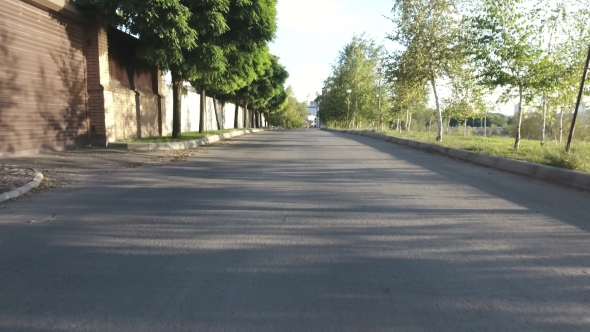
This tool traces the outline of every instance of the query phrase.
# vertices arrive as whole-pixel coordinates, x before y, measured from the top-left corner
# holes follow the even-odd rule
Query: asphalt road
[[[0,206],[0,331],[590,331],[590,194],[363,137],[310,130],[258,133],[209,148],[183,163],[128,169],[94,177],[77,187],[47,191]]]

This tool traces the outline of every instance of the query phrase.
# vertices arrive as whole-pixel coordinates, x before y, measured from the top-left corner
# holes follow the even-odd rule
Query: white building
[[[318,109],[316,102],[312,101],[310,102],[309,103],[307,108],[308,110],[308,117],[307,119],[310,124],[310,126],[314,127],[316,126],[316,122]]]

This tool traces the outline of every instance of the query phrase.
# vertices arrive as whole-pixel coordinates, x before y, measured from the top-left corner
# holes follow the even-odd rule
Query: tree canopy
[[[200,131],[204,130],[204,100],[206,91],[230,92],[246,86],[262,73],[268,54],[267,43],[274,39],[276,28],[276,0],[211,0],[207,1],[189,0],[76,0],[81,4],[98,12],[113,25],[122,27],[142,40],[140,55],[161,69],[171,73],[173,84],[173,137],[180,136],[180,116],[181,90],[185,81],[190,81],[201,93],[202,97]]]

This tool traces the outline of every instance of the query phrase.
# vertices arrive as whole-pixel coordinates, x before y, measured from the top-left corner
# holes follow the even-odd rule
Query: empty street
[[[309,129],[251,134],[204,148],[184,162],[158,164],[94,174],[70,187],[47,190],[0,204],[0,330],[12,331],[590,331],[590,197],[588,193],[447,158],[366,137]]]

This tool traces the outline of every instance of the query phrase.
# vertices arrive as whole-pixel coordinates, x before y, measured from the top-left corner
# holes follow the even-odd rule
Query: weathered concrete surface
[[[59,191],[48,191],[0,206],[0,330],[55,331],[515,331],[590,331],[590,223],[588,211],[589,194],[365,137],[311,130],[268,132],[246,136],[229,145],[214,145],[186,163],[113,171],[109,177],[90,179],[84,184]]]

